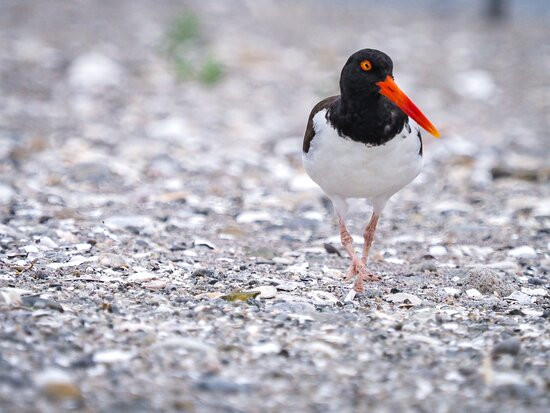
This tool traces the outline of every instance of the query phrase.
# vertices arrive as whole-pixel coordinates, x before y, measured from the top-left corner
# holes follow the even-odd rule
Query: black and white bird
[[[354,290],[363,291],[363,281],[380,279],[367,269],[367,261],[380,215],[389,198],[413,180],[421,171],[423,164],[423,148],[420,126],[435,137],[440,136],[438,131],[407,96],[394,83],[392,59],[383,52],[372,49],[363,49],[351,55],[342,70],[340,80],[340,95],[327,98],[315,105],[309,117],[303,143],[303,163],[306,171],[332,201],[338,218],[341,241],[352,261],[344,280],[355,279]],[[346,201],[351,198],[367,198],[372,204],[374,210],[364,233],[364,242],[362,259],[356,255],[345,221],[348,205]]]

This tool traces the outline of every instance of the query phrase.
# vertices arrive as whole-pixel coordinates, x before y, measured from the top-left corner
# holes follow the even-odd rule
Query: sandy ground
[[[518,15],[500,24],[487,22],[475,11],[433,8],[359,6],[358,2],[259,2],[86,1],[74,2],[5,0],[0,7],[0,412],[56,412],[68,410],[96,412],[186,411],[197,412],[543,412],[550,403],[550,258],[549,115],[549,27],[540,16]],[[340,246],[330,205],[301,168],[301,140],[310,108],[321,98],[336,93],[339,71],[349,54],[363,47],[381,48],[394,58],[395,79],[442,131],[442,140],[424,137],[425,171],[391,200],[382,217],[372,253],[371,269],[384,277],[352,299],[349,284],[341,280],[349,262]],[[166,44],[172,21],[192,12],[200,26],[182,53],[193,66],[211,58],[224,69],[221,81],[209,86],[192,75],[182,80]],[[349,223],[359,246],[370,207],[355,201]],[[247,301],[234,301],[234,292],[254,292]]]

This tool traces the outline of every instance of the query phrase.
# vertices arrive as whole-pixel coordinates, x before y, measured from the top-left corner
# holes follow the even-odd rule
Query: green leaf
[[[246,292],[240,291],[236,291],[220,297],[222,299],[226,301],[232,302],[241,301],[247,301],[256,297],[261,293],[258,291]]]

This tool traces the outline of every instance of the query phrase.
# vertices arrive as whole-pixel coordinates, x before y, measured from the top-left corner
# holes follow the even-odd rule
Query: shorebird
[[[341,242],[351,259],[351,265],[344,278],[347,282],[355,277],[354,291],[363,292],[363,281],[375,281],[381,279],[367,269],[368,256],[380,216],[389,198],[413,180],[421,171],[423,164],[423,149],[421,127],[434,136],[439,137],[439,133],[435,127],[395,83],[393,75],[393,62],[385,53],[372,49],[363,49],[351,55],[341,71],[339,95],[326,98],[315,105],[310,114],[303,142],[303,162],[306,172],[321,188],[332,202],[338,219]],[[365,230],[362,258],[357,256],[352,243],[352,239],[346,227],[345,221],[349,198],[366,198],[372,203],[373,213]]]

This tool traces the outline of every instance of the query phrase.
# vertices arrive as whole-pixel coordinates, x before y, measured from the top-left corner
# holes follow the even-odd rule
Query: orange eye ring
[[[363,60],[362,62],[361,60],[360,66],[363,71],[370,71],[372,68],[372,62],[371,64],[370,60]]]

